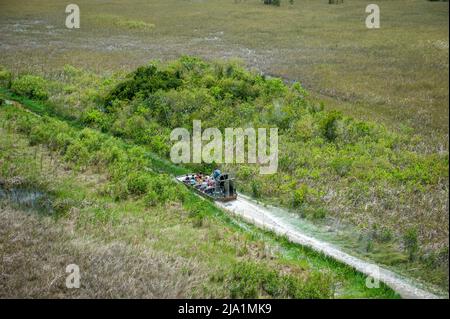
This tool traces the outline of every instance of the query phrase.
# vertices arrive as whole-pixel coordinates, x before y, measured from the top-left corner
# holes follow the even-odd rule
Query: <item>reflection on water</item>
[[[29,189],[16,188],[12,188],[8,189],[4,188],[0,184],[0,203],[4,202],[15,205],[23,209],[28,209],[50,214],[53,213],[53,209],[52,204],[48,195],[40,191]]]
[[[275,218],[279,222],[306,235],[334,245],[346,252],[364,259],[370,260],[374,260],[379,263],[384,263],[386,259],[393,260],[398,260],[400,263],[404,258],[404,253],[393,243],[379,243],[372,240],[368,231],[365,232],[356,228],[337,219],[329,217],[319,220],[310,220],[303,217],[298,213],[270,205],[264,205],[264,206],[271,218]],[[367,249],[371,244],[371,250]]]
[[[350,234],[355,234],[354,230],[347,225],[343,224],[337,220],[330,218],[326,218],[322,220],[311,221],[303,217],[298,213],[297,213],[271,205],[264,205],[270,212],[271,216],[274,216],[277,220],[281,221],[285,224],[292,226],[295,229],[301,230],[305,234],[333,243],[340,243],[345,236],[347,240]]]

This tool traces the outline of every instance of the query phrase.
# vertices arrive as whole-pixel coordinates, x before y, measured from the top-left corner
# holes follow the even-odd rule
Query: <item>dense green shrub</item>
[[[82,122],[95,128],[101,129],[103,131],[107,131],[109,128],[111,123],[109,117],[103,112],[95,108],[93,108],[88,110],[84,113],[83,114],[81,118]]]
[[[142,195],[146,193],[151,185],[153,177],[148,174],[140,172],[130,172],[132,173],[128,173],[127,180],[127,188],[131,194],[138,195]]]
[[[31,75],[24,75],[12,81],[11,90],[16,94],[25,96],[32,99],[42,100],[46,100],[49,96],[48,87],[48,83],[42,77]]]
[[[118,163],[124,162],[126,159],[126,155],[124,151],[118,146],[119,142],[115,138],[111,138],[102,143],[100,150],[96,153],[98,165],[107,165],[108,167]]]
[[[80,166],[84,166],[88,165],[90,157],[90,153],[88,149],[84,144],[79,141],[77,141],[67,147],[67,150],[65,155],[65,159],[76,164]]]
[[[67,148],[74,142],[74,138],[67,133],[65,132],[60,132],[55,135],[53,141],[53,146],[54,150],[60,150],[60,154],[64,154],[67,152]]]
[[[120,100],[132,100],[137,94],[145,98],[146,98],[160,89],[165,90],[174,89],[181,85],[181,81],[179,74],[158,70],[157,66],[152,64],[144,67],[139,67],[136,71],[132,73],[128,79],[122,82],[112,90],[106,98],[106,103],[108,106],[112,106],[112,102],[117,99]]]
[[[303,205],[306,202],[308,193],[309,191],[308,186],[304,184],[302,184],[299,188],[294,191],[292,203],[293,207],[299,207]]]
[[[332,112],[327,113],[321,122],[321,129],[323,133],[323,136],[329,141],[333,141],[337,138],[338,134],[337,129],[338,131],[338,122],[342,117],[341,113],[340,113],[336,111],[332,111]]]

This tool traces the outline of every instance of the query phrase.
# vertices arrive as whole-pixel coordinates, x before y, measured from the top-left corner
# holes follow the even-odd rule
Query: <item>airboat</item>
[[[213,186],[206,187],[202,187],[202,183],[197,182],[193,183],[192,179],[196,180],[197,174],[193,173],[194,174],[188,174],[181,176],[176,177],[177,181],[184,184],[187,187],[192,190],[197,194],[201,196],[214,201],[227,202],[232,201],[237,199],[237,194],[235,186],[235,178],[228,173],[224,173],[220,175],[216,178],[210,177],[210,179],[213,179]]]

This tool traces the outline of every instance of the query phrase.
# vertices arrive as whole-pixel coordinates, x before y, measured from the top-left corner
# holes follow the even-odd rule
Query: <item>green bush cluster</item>
[[[163,204],[170,201],[179,201],[184,199],[185,192],[184,188],[173,182],[170,176],[155,173],[149,168],[145,149],[139,146],[127,147],[117,139],[103,134],[96,130],[88,128],[80,130],[74,129],[66,123],[47,116],[40,118],[24,112],[14,112],[7,113],[10,118],[10,125],[14,125],[17,131],[27,134],[32,145],[42,144],[57,152],[75,168],[84,169],[96,167],[107,172],[109,179],[109,185],[105,191],[115,198],[125,198],[132,196],[144,199],[148,205]]]
[[[48,99],[49,95],[48,88],[48,84],[46,80],[39,76],[31,75],[24,75],[12,81],[11,90],[15,93],[19,95],[25,96],[31,99],[44,100]]]
[[[137,95],[147,98],[153,93],[159,90],[164,90],[175,89],[181,85],[181,80],[179,74],[166,71],[158,70],[156,65],[152,64],[148,66],[140,67],[130,75],[128,79],[122,82],[109,93],[105,100],[107,105],[111,107],[114,100],[131,100]]]
[[[334,141],[338,136],[338,124],[340,119],[341,121],[342,116],[339,112],[333,111],[329,113],[322,119],[321,124],[321,129],[325,138],[329,141]]]
[[[300,187],[294,191],[293,200],[293,207],[301,207],[306,202],[308,193],[308,189],[307,185],[303,184]]]

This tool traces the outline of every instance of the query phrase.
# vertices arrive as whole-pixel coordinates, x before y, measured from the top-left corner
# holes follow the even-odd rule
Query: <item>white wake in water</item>
[[[263,207],[248,197],[239,194],[238,200],[226,203],[216,202],[217,206],[236,215],[253,224],[259,227],[270,230],[279,235],[285,236],[292,242],[309,247],[316,251],[320,252],[352,267],[364,274],[378,279],[389,286],[404,298],[436,299],[440,297],[421,288],[419,283],[414,282],[412,279],[406,278],[387,269],[348,254],[333,245],[306,234],[300,229],[296,227],[285,218],[281,218],[279,214],[273,213],[270,208]]]

